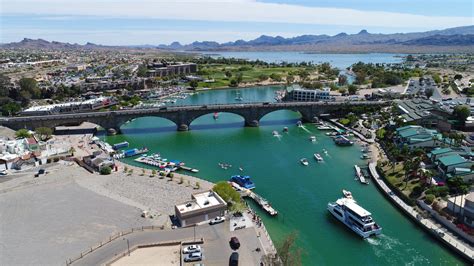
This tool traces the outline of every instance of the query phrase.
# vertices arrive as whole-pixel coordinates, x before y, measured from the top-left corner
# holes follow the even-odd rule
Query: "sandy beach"
[[[195,177],[175,173],[173,180],[167,177],[151,176],[151,170],[147,170],[143,176],[141,168],[127,165],[127,169],[133,169],[132,175],[123,171],[125,164],[118,162],[118,170],[109,175],[91,174],[73,162],[61,161],[41,166],[47,173],[37,178],[33,177],[40,167],[18,172],[14,172],[0,179],[0,216],[2,247],[0,251],[0,265],[57,265],[64,264],[66,258],[77,256],[79,252],[88,248],[116,233],[138,227],[152,225],[160,225],[171,226],[169,215],[174,214],[174,205],[191,199],[192,194],[212,188],[213,184]],[[75,156],[80,157],[87,155],[98,149],[96,145],[88,145],[91,135],[76,135],[72,136],[55,136],[56,141],[70,142],[75,150]],[[154,218],[141,218],[142,210],[148,210]],[[196,186],[197,181],[200,185],[199,190]]]

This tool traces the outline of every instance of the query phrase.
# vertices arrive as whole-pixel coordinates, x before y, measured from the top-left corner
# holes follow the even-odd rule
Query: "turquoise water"
[[[399,63],[403,61],[402,57],[406,54],[375,53],[345,54],[321,54],[315,53],[293,52],[203,52],[204,54],[208,54],[215,58],[219,57],[230,58],[235,58],[253,60],[261,60],[270,63],[279,63],[283,62],[294,63],[304,62],[320,63],[329,62],[334,67],[342,69],[346,68],[360,61],[366,63]]]
[[[187,165],[201,170],[196,176],[212,181],[228,180],[231,175],[240,173],[239,166],[245,169],[243,173],[251,176],[256,185],[256,192],[269,200],[279,212],[278,217],[270,217],[256,208],[263,220],[274,241],[279,241],[285,235],[292,231],[299,232],[299,246],[305,250],[304,265],[399,265],[403,264],[418,265],[459,265],[463,262],[410,221],[386,200],[373,184],[363,185],[354,180],[353,164],[364,164],[359,158],[361,154],[360,147],[338,147],[323,132],[319,131],[311,124],[305,124],[303,128],[299,128],[295,125],[300,115],[291,111],[278,111],[269,114],[263,118],[259,128],[244,128],[242,118],[233,114],[221,113],[216,121],[211,114],[200,117],[191,124],[191,132],[176,132],[176,127],[172,122],[159,118],[147,117],[134,120],[122,127],[123,135],[106,137],[108,142],[115,143],[126,140],[134,147],[146,146],[154,152],[160,152],[165,158],[185,161]],[[330,215],[326,209],[327,203],[342,196],[342,189],[350,190],[358,202],[372,213],[374,218],[383,228],[383,234],[376,238],[363,240]],[[179,100],[176,104],[201,104],[234,102],[235,90],[217,90],[198,94],[183,100]],[[272,101],[275,87],[240,89],[245,101]],[[322,163],[317,163],[312,156],[316,152],[321,153],[326,160]],[[299,161],[302,157],[307,157],[311,164],[305,168]],[[232,164],[232,168],[224,170],[217,165],[221,162]],[[317,136],[317,142],[313,143],[308,140],[311,135]],[[279,131],[282,137],[274,137],[271,132],[275,130]],[[324,156],[321,149],[327,149],[330,156]],[[290,127],[288,133],[281,132],[284,126]],[[125,159],[128,163],[139,165],[131,159]]]

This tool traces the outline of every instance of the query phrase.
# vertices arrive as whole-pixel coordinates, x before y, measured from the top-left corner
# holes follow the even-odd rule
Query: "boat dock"
[[[230,182],[230,183],[235,190],[239,191],[239,192],[242,197],[247,197],[252,199],[264,210],[270,215],[275,217],[278,213],[271,205],[268,201],[254,192],[248,189],[246,189],[240,186],[234,182]]]
[[[193,173],[198,173],[199,171],[200,170],[196,169],[190,167],[184,166],[180,166],[180,170],[181,169],[192,172]]]
[[[361,168],[359,166],[355,165],[354,166],[356,174],[356,175],[361,183],[365,184],[369,184],[369,183],[365,178],[364,174],[362,172]]]

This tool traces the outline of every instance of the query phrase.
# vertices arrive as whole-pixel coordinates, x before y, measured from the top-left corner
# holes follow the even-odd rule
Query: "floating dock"
[[[193,173],[198,173],[199,171],[200,170],[196,169],[190,167],[184,166],[180,166],[180,170],[181,169],[192,172]]]
[[[239,191],[242,197],[248,197],[252,199],[264,210],[270,215],[275,217],[278,213],[271,205],[268,201],[254,192],[248,189],[246,189],[240,186],[234,182],[228,182],[238,191]]]
[[[364,174],[362,172],[361,168],[359,166],[355,165],[354,166],[356,174],[356,175],[361,183],[365,184],[369,184],[369,183],[365,178]]]

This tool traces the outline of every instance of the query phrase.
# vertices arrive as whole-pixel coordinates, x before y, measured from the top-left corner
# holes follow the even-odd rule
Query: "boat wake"
[[[305,127],[307,126],[302,125],[301,126],[297,126],[307,132],[312,134],[312,132]]]
[[[408,243],[402,243],[398,239],[382,234],[374,238],[369,238],[365,239],[372,247],[374,252],[377,257],[387,259],[387,263],[395,265],[398,264],[411,264],[409,265],[418,264],[422,264],[429,263],[429,260],[417,252],[414,248],[410,247]]]

